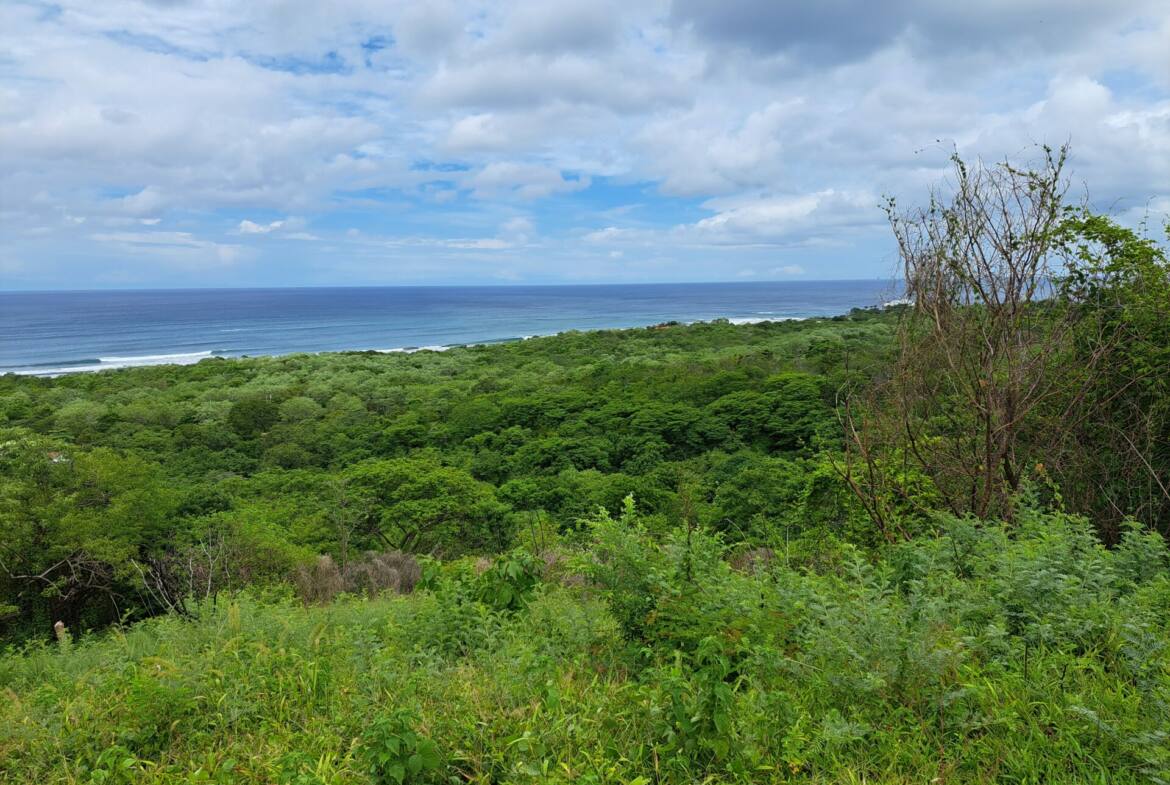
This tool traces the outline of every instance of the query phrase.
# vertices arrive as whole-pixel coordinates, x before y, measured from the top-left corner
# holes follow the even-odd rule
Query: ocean
[[[346,350],[408,351],[511,340],[566,331],[644,326],[669,321],[692,322],[721,318],[743,322],[828,316],[848,312],[851,308],[879,305],[898,296],[892,281],[859,281],[539,286],[300,288],[93,291],[73,292],[0,292],[0,373],[49,375],[171,363],[188,364],[210,356],[232,357]]]

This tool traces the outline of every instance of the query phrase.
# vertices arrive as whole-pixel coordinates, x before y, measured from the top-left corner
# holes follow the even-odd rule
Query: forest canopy
[[[395,549],[444,557],[506,551],[535,519],[568,532],[601,507],[616,514],[628,494],[664,530],[671,527],[684,494],[698,522],[750,545],[765,545],[784,529],[797,538],[814,518],[819,532],[865,536],[864,516],[821,454],[840,442],[833,396],[860,372],[847,369],[842,357],[865,369],[891,348],[895,315],[861,311],[835,319],[738,326],[722,323],[569,334],[520,342],[402,355],[360,353],[205,361],[194,366],[147,368],[46,380],[7,376],[0,381],[3,540],[0,579],[9,630],[46,629],[57,620],[82,629],[161,610],[142,582],[152,567],[177,569],[197,558],[214,562],[213,589],[289,579],[301,563],[326,553],[343,562],[355,552]]]

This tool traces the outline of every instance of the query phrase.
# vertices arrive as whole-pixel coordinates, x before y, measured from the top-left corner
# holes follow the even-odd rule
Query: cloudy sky
[[[1028,158],[1037,144],[1072,141],[1074,192],[1130,222],[1170,212],[1170,4],[1163,0],[817,0],[567,0],[505,3],[263,0],[7,2],[0,14],[0,289],[189,286],[821,279],[887,276],[895,262],[879,205],[884,193],[913,204],[941,177],[953,148],[966,156]]]

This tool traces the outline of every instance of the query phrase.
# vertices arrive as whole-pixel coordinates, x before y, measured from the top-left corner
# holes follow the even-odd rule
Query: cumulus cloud
[[[789,195],[759,194],[711,199],[702,207],[713,214],[693,222],[660,229],[640,227],[607,226],[584,235],[584,242],[600,245],[679,245],[703,247],[766,247],[779,248],[812,245],[844,245],[858,236],[884,229],[883,215],[878,208],[878,197],[864,191],[842,192],[830,189],[818,192]]]
[[[509,53],[453,64],[445,64],[422,86],[421,95],[427,102],[439,108],[456,107],[484,110],[525,110],[554,103],[600,109],[625,114],[642,114],[648,109],[666,105],[683,103],[686,99],[682,86],[671,81],[668,75],[656,73],[653,64],[647,64],[652,73],[614,74],[613,64],[580,54],[567,54],[555,58]]]
[[[133,215],[140,215],[155,212],[164,206],[165,200],[161,192],[153,186],[148,186],[135,193],[120,198],[119,202],[122,210]]]
[[[318,236],[304,230],[307,220],[296,215],[263,223],[259,223],[245,218],[239,222],[235,233],[241,235],[270,235],[277,239],[284,240],[315,241],[320,239]]]
[[[281,228],[286,222],[281,220],[273,221],[267,224],[259,224],[246,219],[241,221],[238,227],[239,234],[266,234]]]
[[[724,192],[747,188],[757,188],[782,179],[785,162],[786,137],[791,144],[794,134],[786,133],[793,122],[802,118],[800,110],[805,99],[798,97],[785,101],[773,101],[741,118],[731,118],[719,107],[707,105],[698,107],[681,117],[666,118],[646,125],[639,136],[645,158],[660,171],[663,190],[673,194],[696,195]]]
[[[528,201],[556,194],[582,190],[590,184],[589,178],[580,175],[569,177],[557,169],[547,165],[516,162],[493,162],[474,174],[466,181],[476,198],[487,199],[514,196]]]
[[[400,49],[410,56],[426,60],[443,57],[458,40],[464,31],[465,23],[454,3],[440,1],[408,4],[392,27]]]
[[[706,238],[713,242],[740,243],[786,241],[794,237],[811,235],[830,236],[841,231],[872,227],[881,223],[877,196],[864,191],[844,192],[829,189],[819,192],[787,196],[768,196],[727,198],[708,201],[707,207],[716,211],[714,215],[700,220],[687,228],[694,236]]]
[[[1095,0],[989,0],[967,3],[941,3],[930,0],[888,0],[879,4],[862,0],[823,0],[817,3],[791,3],[768,0],[729,0],[716,4],[699,0],[675,0],[670,13],[674,23],[707,42],[747,48],[757,53],[786,55],[796,62],[820,64],[859,60],[892,43],[904,41],[936,51],[1013,48],[1023,43],[1046,50],[1074,47],[1103,27],[1121,26],[1146,13],[1158,13],[1157,0],[1115,0],[1105,5]]]
[[[539,0],[511,4],[508,18],[503,22],[503,32],[493,46],[507,52],[537,52],[562,57],[566,52],[604,53],[610,51],[617,42],[620,33],[621,17],[620,10],[615,3],[598,0],[563,0],[554,4]]]
[[[300,7],[292,14],[283,2],[232,4],[62,0],[49,12],[35,4],[0,3],[0,25],[8,35],[0,91],[0,223],[19,282],[55,286],[35,260],[85,258],[90,250],[208,264],[220,270],[248,257],[275,281],[294,283],[309,268],[385,277],[408,264],[386,248],[433,255],[413,268],[481,276],[483,267],[461,266],[464,256],[508,256],[508,274],[574,278],[590,263],[605,274],[705,278],[757,274],[853,276],[878,272],[889,251],[877,205],[884,193],[914,202],[944,173],[950,151],[992,159],[1029,156],[1037,143],[1073,142],[1073,181],[1097,205],[1132,217],[1170,198],[1170,10],[1162,0],[977,0],[970,2],[831,0],[816,4],[762,0],[575,0],[500,4],[471,0],[350,0]],[[833,250],[831,265],[778,257],[812,248]],[[297,262],[288,242],[310,241],[321,262]],[[79,265],[61,277],[76,286],[91,272]]]
[[[535,233],[535,226],[532,220],[526,216],[516,216],[503,223],[500,228],[500,232],[501,236],[511,238],[516,242],[520,243],[524,243],[528,241],[529,237]]]
[[[522,248],[532,244],[536,231],[535,225],[529,217],[520,215],[504,221],[499,227],[495,236],[470,239],[454,239],[446,240],[442,244],[449,248],[469,250],[484,250],[495,251]]]

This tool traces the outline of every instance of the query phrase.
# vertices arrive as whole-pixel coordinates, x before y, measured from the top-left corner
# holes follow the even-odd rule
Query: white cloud
[[[90,235],[91,239],[99,243],[113,245],[125,253],[148,254],[153,258],[184,265],[231,265],[243,258],[243,249],[237,245],[220,243],[199,238],[188,232],[168,231],[147,232],[101,232]]]
[[[245,219],[240,222],[237,231],[241,234],[266,234],[281,228],[286,222],[281,220],[273,221],[267,224],[258,224],[250,220]]]
[[[682,117],[668,117],[646,125],[639,136],[645,157],[662,178],[662,188],[669,193],[687,195],[722,193],[745,188],[756,188],[782,180],[786,166],[785,147],[800,133],[792,134],[793,126],[800,121],[805,98],[797,97],[783,101],[773,101],[735,122],[720,106],[701,104]]]
[[[884,218],[878,207],[878,198],[867,192],[840,192],[830,189],[821,192],[783,196],[760,194],[718,198],[706,201],[703,206],[714,214],[691,223],[663,229],[610,226],[584,234],[587,243],[615,245],[668,245],[702,247],[788,247],[804,245],[846,244],[846,239],[884,228]]]
[[[532,220],[525,216],[516,216],[503,223],[500,228],[500,236],[510,238],[515,242],[521,244],[526,243],[535,232],[535,226]]]
[[[509,111],[559,103],[570,106],[594,107],[618,113],[636,115],[651,109],[686,102],[685,91],[670,75],[655,73],[653,63],[646,63],[651,73],[632,73],[617,81],[604,60],[576,55],[565,55],[551,59],[534,55],[510,55],[462,64],[445,64],[422,86],[421,95],[427,103],[434,106]]]
[[[471,176],[466,182],[477,198],[485,199],[515,196],[525,200],[537,199],[560,193],[567,193],[584,189],[589,185],[590,179],[582,175],[567,179],[562,172],[552,166],[515,162],[493,162]]]
[[[442,0],[434,0],[424,3],[409,3],[393,26],[393,31],[402,50],[411,56],[426,59],[442,57],[455,43],[464,31],[464,23],[457,8],[453,3]]]
[[[498,250],[522,248],[531,244],[536,233],[536,226],[528,216],[516,216],[503,222],[499,227],[495,237],[490,237],[473,239],[449,240],[444,244],[451,248],[478,250]]]
[[[0,4],[0,26],[7,34],[0,92],[0,225],[24,276],[36,276],[35,259],[87,257],[87,244],[186,259],[264,259],[272,276],[295,275],[285,241],[314,241],[321,269],[342,268],[352,248],[369,250],[368,271],[397,269],[371,237],[402,237],[451,276],[464,256],[508,249],[509,270],[572,277],[600,257],[612,275],[636,268],[668,278],[677,269],[729,278],[746,269],[782,276],[789,265],[774,249],[834,247],[861,268],[887,251],[877,204],[882,193],[917,202],[945,169],[950,151],[993,159],[1027,156],[1035,143],[1073,142],[1071,172],[1096,205],[1129,215],[1165,198],[1170,175],[1170,10],[1162,0],[982,0],[958,5],[916,0],[832,0],[818,5],[751,0],[654,0],[485,3],[480,0],[348,0],[289,9],[280,1],[242,4],[61,0],[53,14],[31,4]],[[184,230],[136,240],[117,230],[158,226]],[[363,234],[351,237],[324,217],[335,213]],[[539,202],[556,197],[558,221],[546,221]]]
[[[141,215],[158,211],[165,204],[165,200],[161,192],[153,186],[147,186],[136,193],[123,197],[118,201],[121,211],[134,215]]]
[[[609,243],[635,240],[645,234],[634,228],[621,228],[613,226],[609,226],[601,229],[589,232],[585,234],[583,239],[587,242],[592,243]]]
[[[798,235],[823,234],[875,226],[882,222],[877,196],[866,192],[841,192],[828,189],[820,192],[790,196],[735,197],[711,200],[705,206],[717,211],[715,215],[698,221],[686,229],[696,235],[717,243],[756,242],[774,240],[784,241]]]
[[[1123,29],[1137,15],[1158,11],[1157,0],[1114,0],[1106,5],[1094,0],[987,0],[965,3],[939,3],[934,0],[889,0],[880,4],[858,0],[828,0],[818,4],[778,3],[771,0],[726,0],[716,5],[700,0],[674,0],[670,11],[674,22],[708,44],[749,51],[756,56],[769,56],[819,65],[863,59],[882,48],[907,39],[928,55],[945,50],[994,49],[1013,50],[1024,44],[1041,53],[1076,47],[1101,29]]]
[[[480,250],[501,250],[513,247],[511,243],[501,238],[481,238],[477,239],[450,240],[445,243],[447,247],[459,249]]]
[[[283,219],[279,219],[266,223],[259,223],[246,219],[242,220],[236,230],[236,234],[247,235],[272,235],[277,238],[283,240],[314,241],[321,240],[318,236],[303,230],[306,222],[303,217],[291,216]]]

